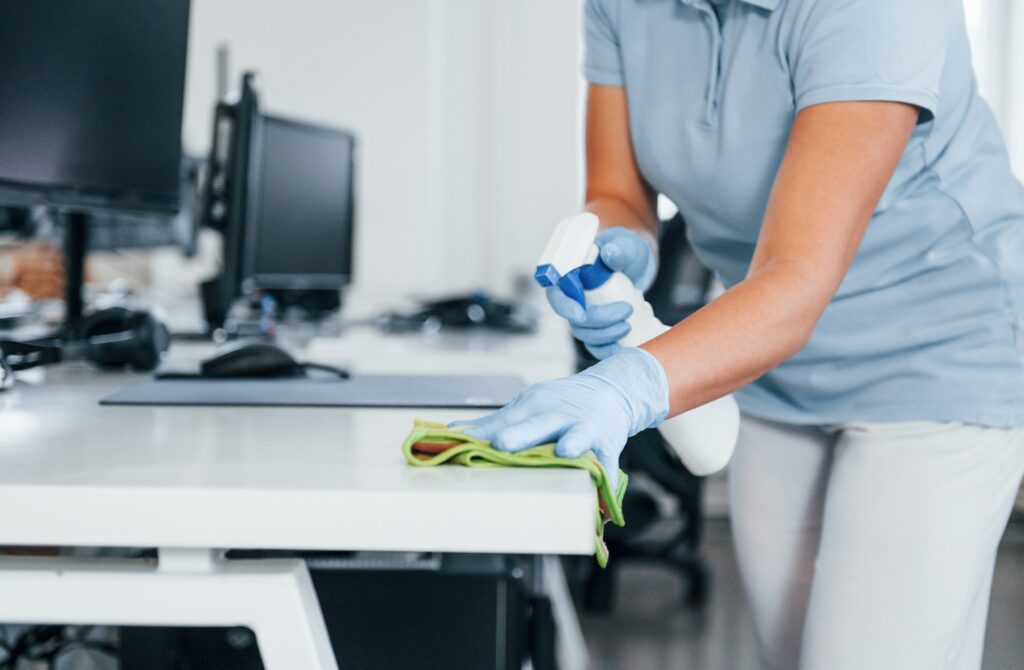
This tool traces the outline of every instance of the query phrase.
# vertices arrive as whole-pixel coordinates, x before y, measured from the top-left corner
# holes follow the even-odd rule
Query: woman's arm
[[[587,164],[586,209],[597,215],[604,229],[596,238],[601,258],[610,269],[623,272],[642,292],[651,286],[657,271],[657,220],[655,194],[642,178],[635,160],[630,135],[626,94],[621,87],[590,85],[588,93],[586,130]],[[573,335],[597,358],[604,359],[622,348],[616,343],[630,330],[626,321],[632,309],[628,303],[620,302],[582,307],[555,287],[548,287],[547,298],[554,311],[570,323]]]
[[[597,215],[605,228],[617,226],[628,228],[651,235],[657,235],[656,195],[642,177],[636,163],[629,131],[629,118],[626,94],[623,88],[590,84],[588,90],[586,120],[586,163],[587,185],[585,198],[587,210]]]
[[[771,195],[754,257],[746,279],[668,332],[643,346],[665,368],[670,386],[670,417],[688,410],[747,385],[800,350],[809,339],[818,320],[846,274],[879,201],[902,155],[920,113],[914,106],[887,102],[842,102],[809,107],[798,114]]]
[[[652,355],[628,348],[569,378],[526,386],[506,407],[482,419],[453,424],[471,425],[466,434],[490,441],[498,449],[514,452],[545,442],[556,441],[555,454],[571,459],[591,450],[614,478],[621,450],[629,437],[669,416],[691,409],[744,385],[792,355],[804,345],[850,265],[877,204],[900,159],[918,116],[916,108],[898,103],[837,103],[810,108],[798,114],[773,191],[748,278],[693,316],[643,347]],[[653,206],[628,147],[628,131],[621,97],[607,117],[591,98],[590,132],[596,129],[588,162],[594,179],[589,192],[611,224],[628,225],[653,221]],[[604,102],[614,102],[621,91],[598,92]],[[610,175],[612,169],[624,170],[624,176]],[[670,396],[665,398],[665,372]],[[619,124],[603,123],[617,117]]]

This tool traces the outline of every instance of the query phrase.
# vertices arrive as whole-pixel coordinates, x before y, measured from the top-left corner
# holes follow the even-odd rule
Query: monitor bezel
[[[35,183],[9,181],[0,179],[0,202],[5,206],[31,207],[42,206],[64,211],[73,211],[88,214],[106,212],[140,214],[150,213],[157,214],[174,214],[181,210],[180,179],[178,191],[171,197],[169,193],[155,194],[141,194],[137,192],[109,192],[98,189],[68,187]],[[183,152],[179,152],[179,164],[182,160]]]

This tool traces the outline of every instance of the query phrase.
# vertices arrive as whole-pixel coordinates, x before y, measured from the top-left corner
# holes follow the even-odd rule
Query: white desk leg
[[[551,601],[557,628],[557,644],[556,651],[559,667],[563,670],[585,670],[591,666],[584,637],[572,600],[560,559],[556,556],[543,556],[539,558],[543,587]]]
[[[305,562],[295,559],[280,560],[224,561],[212,550],[159,550],[160,562],[118,559],[0,558],[0,622],[35,624],[43,623],[209,627],[216,626],[245,626],[253,629],[266,670],[337,670],[337,665]]]

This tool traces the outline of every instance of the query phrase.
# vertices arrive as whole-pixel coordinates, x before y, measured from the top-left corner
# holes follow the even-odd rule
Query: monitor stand
[[[83,323],[85,262],[88,244],[88,216],[83,212],[71,211],[67,217],[64,249],[65,255],[65,309],[64,334],[66,339],[71,340],[79,339]]]
[[[225,288],[225,281],[223,270],[218,275],[200,284],[200,294],[207,336],[211,336],[218,330],[224,327],[233,298]]]
[[[45,336],[26,340],[4,338],[2,355],[10,363],[12,355],[24,360],[11,364],[15,371],[62,361],[62,351],[67,345],[84,340],[83,318],[84,304],[83,298],[85,261],[88,243],[88,216],[80,212],[70,212],[67,217],[64,243],[65,283],[65,322],[53,332]]]

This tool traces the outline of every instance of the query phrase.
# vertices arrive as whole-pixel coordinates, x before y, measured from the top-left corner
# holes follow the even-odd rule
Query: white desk
[[[254,629],[267,670],[336,668],[305,565],[300,561],[223,561],[219,552],[228,548],[320,550],[400,550],[554,554],[592,554],[595,493],[585,473],[569,470],[522,470],[416,469],[406,465],[399,449],[417,411],[268,408],[100,407],[98,399],[133,380],[126,374],[102,374],[84,365],[50,369],[40,384],[22,384],[0,396],[0,540],[0,545],[157,547],[160,560],[152,564],[56,559],[0,559],[0,621],[162,625],[247,625]],[[414,338],[401,347],[421,365],[404,371],[427,371],[434,357],[416,353]],[[427,416],[443,420],[468,414],[433,410]],[[315,345],[316,361],[327,362],[329,345]],[[364,345],[360,371],[373,370]],[[570,361],[565,359],[549,376],[564,374]],[[345,337],[335,343],[338,351],[348,351]],[[395,354],[381,358],[395,365]],[[371,333],[379,343],[393,342]],[[516,357],[493,356],[509,363]]]

